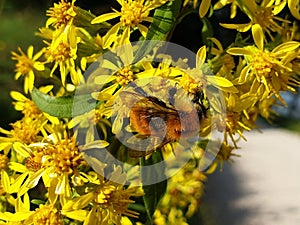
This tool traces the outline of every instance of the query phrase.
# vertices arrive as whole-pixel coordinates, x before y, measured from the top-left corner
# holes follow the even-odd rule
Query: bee
[[[150,149],[148,148],[144,151],[130,150],[129,155],[133,157],[140,157],[148,155],[167,144],[172,142],[176,142],[180,140],[194,136],[199,133],[199,113],[189,105],[188,106],[184,105],[182,101],[176,105],[176,99],[174,99],[176,88],[171,88],[169,91],[169,97],[167,102],[161,100],[154,96],[149,96],[141,87],[136,87],[134,92],[128,91],[121,91],[120,96],[125,102],[132,101],[134,102],[130,104],[129,115],[129,123],[132,130],[137,133],[135,137],[143,139],[144,138],[152,138],[153,142],[157,142],[159,143],[154,143]],[[176,107],[181,103],[180,108]]]

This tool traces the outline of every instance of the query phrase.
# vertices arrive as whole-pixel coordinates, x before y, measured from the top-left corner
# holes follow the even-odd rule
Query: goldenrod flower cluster
[[[207,176],[235,154],[241,139],[246,140],[243,133],[256,128],[256,121],[259,116],[271,121],[274,112],[272,108],[275,104],[287,105],[281,94],[286,91],[295,92],[300,83],[300,72],[299,11],[299,0],[264,0],[260,1],[224,0],[217,1],[203,0],[117,0],[120,6],[118,10],[96,16],[88,10],[76,6],[76,1],[60,0],[45,12],[49,18],[38,33],[46,45],[41,49],[35,50],[32,44],[25,52],[21,49],[12,53],[12,59],[16,61],[15,79],[24,78],[24,94],[12,90],[11,95],[16,110],[22,112],[22,118],[12,123],[10,131],[1,128],[0,147],[0,224],[48,225],[73,224],[93,225],[104,224],[188,224],[188,220],[197,212]],[[194,60],[162,53],[159,49],[161,43],[136,45],[130,43],[136,41],[170,41],[176,25],[191,13],[196,13],[203,23],[201,47],[195,52]],[[235,40],[226,46],[214,36],[210,19],[217,12],[224,9],[230,5],[230,18],[234,19],[241,14],[249,19],[247,23],[233,24],[221,21],[219,27],[237,32]],[[173,96],[187,96],[199,117],[199,130],[192,126],[180,131],[180,122],[175,121],[192,106]],[[167,181],[167,172],[156,168],[155,164],[179,155],[187,159],[182,167],[173,162],[165,164],[174,168],[181,167]],[[120,140],[149,140],[157,148],[141,145],[145,153],[139,154]],[[224,138],[210,150],[214,153],[214,159],[208,159],[206,149],[210,147],[211,134],[214,129]],[[196,130],[199,139],[194,140],[192,148],[184,149],[185,145],[177,135],[187,136]],[[161,144],[157,144],[159,138],[147,137],[148,130],[158,133],[167,132]],[[151,176],[166,177],[156,183],[145,183]],[[136,122],[133,118],[139,118],[140,130],[127,124]],[[152,174],[145,174],[143,166],[153,166]],[[163,118],[164,123],[175,128],[163,129],[159,117]],[[169,105],[170,101],[180,108],[177,114]],[[135,97],[141,95],[145,97],[135,102],[127,96]],[[206,166],[205,171],[198,169],[203,162]],[[147,129],[142,136],[136,131]],[[130,104],[124,106],[120,98]],[[127,133],[134,133],[132,137],[126,137]],[[184,121],[195,122],[185,117]],[[217,97],[214,93],[219,93],[222,97]],[[96,102],[90,109],[91,102]],[[135,108],[136,115],[130,107]]]

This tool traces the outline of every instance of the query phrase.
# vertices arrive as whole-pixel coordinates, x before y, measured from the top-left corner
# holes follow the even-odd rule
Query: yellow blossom
[[[45,224],[58,225],[64,225],[62,218],[57,209],[51,206],[45,205],[40,205],[39,208],[36,209],[34,214],[28,219],[29,221],[27,222],[26,220],[24,224],[31,224],[31,223],[35,225]],[[32,221],[32,222],[30,221],[31,219]]]
[[[33,46],[29,46],[27,50],[27,54],[24,53],[21,49],[21,48],[18,49],[20,53],[12,52],[12,59],[17,61],[16,68],[16,72],[15,79],[19,79],[20,76],[24,76],[24,89],[25,93],[31,92],[34,86],[35,74],[39,71],[43,71],[45,68],[42,62],[36,61],[40,58],[44,51],[44,49],[40,50],[39,52],[34,55],[33,52],[34,52],[34,48]]]
[[[103,104],[99,106],[99,108],[92,110],[89,112],[82,115],[77,116],[73,118],[69,121],[68,126],[71,129],[76,127],[76,129],[87,129],[86,134],[85,142],[88,143],[93,142],[95,139],[96,126],[99,126],[102,132],[101,137],[103,134],[103,137],[104,141],[107,137],[107,127],[111,126],[110,122],[105,118],[105,109]],[[107,115],[107,118],[111,116]]]
[[[83,78],[81,72],[75,70],[80,68],[76,68],[75,61],[77,57],[76,50],[77,52],[77,48],[76,46],[72,48],[72,43],[69,43],[67,39],[66,41],[67,36],[66,38],[54,40],[52,42],[47,48],[45,52],[45,54],[47,58],[47,63],[51,63],[54,62],[54,64],[51,71],[50,76],[52,76],[55,70],[59,67],[61,78],[61,82],[65,87],[65,83],[68,72],[71,76],[71,79],[74,85],[79,85],[81,81],[82,82],[83,82]]]
[[[72,23],[75,16],[76,16],[76,12],[74,10],[74,2],[77,0],[72,0],[72,3],[68,2],[64,0],[62,0],[58,3],[54,3],[54,6],[47,10],[46,15],[50,17],[47,21],[46,23],[46,27],[50,26],[51,25],[57,29],[61,27],[61,26],[65,26]]]
[[[238,84],[250,83],[251,85],[249,92],[242,96],[242,98],[250,95],[255,96],[257,100],[261,101],[274,95],[285,105],[285,102],[280,95],[280,91],[287,91],[285,90],[295,91],[293,87],[300,84],[298,80],[294,76],[293,78],[292,70],[289,66],[291,61],[296,57],[295,51],[299,48],[300,44],[299,42],[292,41],[283,43],[276,47],[270,52],[264,48],[262,29],[258,24],[253,27],[253,35],[255,43],[257,47],[251,46],[247,46],[243,48],[230,48],[227,52],[233,55],[240,55],[244,56],[247,63],[240,73]]]
[[[133,217],[138,217],[138,213],[134,211],[128,209],[128,204],[135,202],[129,198],[135,196],[139,196],[136,188],[125,188],[124,185],[126,177],[124,173],[122,173],[121,169],[118,165],[114,170],[110,176],[117,178],[117,182],[108,180],[104,180],[101,176],[97,181],[90,189],[87,194],[81,196],[77,198],[73,199],[66,203],[63,207],[62,212],[65,216],[78,220],[83,221],[85,225],[100,224],[108,225],[113,223],[119,225],[123,215]],[[74,214],[74,210],[81,213],[81,215]],[[82,210],[86,211],[86,216],[82,217],[83,213]]]
[[[173,176],[169,180],[166,193],[160,202],[156,211],[154,217],[155,224],[178,224],[178,221],[181,221],[184,225],[186,222],[186,218],[191,218],[197,210],[199,198],[202,196],[204,188],[204,182],[206,181],[206,177],[203,173],[198,170],[194,168],[192,163],[188,163]]]
[[[21,111],[24,115],[24,117],[26,117],[34,119],[38,118],[51,121],[54,124],[59,124],[59,122],[58,118],[51,116],[50,115],[46,113],[41,111],[35,104],[33,101],[27,98],[22,94],[16,91],[11,91],[10,96],[17,102],[13,102],[13,106],[14,105],[16,110],[19,111]],[[41,91],[46,93],[47,92],[52,89],[52,86],[44,87],[40,88]]]
[[[259,5],[255,0],[250,0],[248,1],[236,1],[240,9],[246,13],[246,15],[250,18],[251,22],[244,24],[230,24],[220,23],[223,27],[231,29],[235,29],[241,32],[245,32],[249,30],[254,25],[259,25],[263,30],[265,32],[273,39],[272,32],[276,32],[280,35],[282,30],[279,22],[289,22],[276,15],[280,13],[283,9],[286,3],[286,0],[281,1],[265,0],[261,1]]]
[[[99,16],[92,20],[92,24],[104,22],[115,18],[120,17],[120,21],[111,28],[106,34],[104,38],[105,39],[104,48],[110,47],[112,43],[117,41],[119,45],[127,44],[129,41],[130,33],[133,28],[137,28],[144,37],[146,36],[148,29],[145,25],[141,24],[143,21],[152,22],[152,18],[149,15],[150,11],[166,3],[169,0],[156,0],[152,1],[148,0],[135,0],[137,1],[129,0],[117,0],[121,6],[121,10],[120,12],[114,9],[113,8],[114,12],[104,14]],[[121,30],[121,35],[119,34]]]
[[[43,125],[45,121],[39,119],[39,117],[35,118],[35,119],[28,117],[24,117],[20,120],[19,120],[12,124],[12,130],[8,131],[1,128],[0,127],[0,132],[6,135],[6,137],[0,137],[0,150],[4,150],[4,153],[7,154],[12,149],[13,149],[23,156],[27,156],[26,150],[30,144],[40,141],[42,139],[42,135],[39,134],[41,130],[45,133],[43,130]]]

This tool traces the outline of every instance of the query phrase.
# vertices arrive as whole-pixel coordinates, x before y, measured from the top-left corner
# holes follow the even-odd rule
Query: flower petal
[[[143,37],[146,37],[148,30],[149,29],[145,26],[141,24],[136,25],[138,26],[138,28],[141,33]]]
[[[264,43],[263,44],[264,40],[264,36],[262,28],[259,24],[256,24],[252,26],[252,35],[255,43],[258,48],[262,51],[263,51]]]
[[[196,68],[201,68],[205,61],[206,57],[206,46],[202,46],[198,51],[196,55],[197,55],[196,62]]]
[[[31,45],[30,45],[27,50],[27,55],[29,59],[30,57],[30,60],[33,56],[34,47]]]
[[[27,99],[24,95],[19,92],[15,91],[11,91],[10,94],[13,99],[19,101],[23,102],[27,100]]]
[[[211,4],[211,0],[202,0],[199,8],[199,14],[200,18],[203,18],[207,13],[209,9]]]
[[[288,6],[292,15],[297,19],[300,20],[300,15],[299,8],[300,10],[299,4],[300,6],[300,0],[288,0]]]
[[[241,32],[245,32],[249,30],[250,29],[252,24],[251,23],[241,24],[227,24],[221,23],[219,24],[225,28],[230,29],[235,29]]]
[[[120,14],[115,12],[110,12],[112,13],[107,13],[99,16],[95,18],[91,21],[91,24],[95,24],[104,22],[115,18],[120,16]]]
[[[235,48],[231,48],[227,50],[227,54],[228,53],[232,55],[252,55],[254,54],[250,51],[246,49],[237,47],[233,47]]]

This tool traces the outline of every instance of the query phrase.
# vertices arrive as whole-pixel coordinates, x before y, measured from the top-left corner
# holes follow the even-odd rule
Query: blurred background
[[[281,114],[271,126],[261,119],[259,125],[262,129],[262,134],[255,131],[245,135],[249,141],[241,145],[241,151],[237,152],[243,157],[235,157],[233,165],[226,163],[223,172],[218,171],[210,177],[206,187],[206,192],[201,205],[201,212],[192,220],[192,224],[200,224],[200,220],[206,225],[232,225],[239,224],[244,225],[258,224],[262,225],[275,224],[283,225],[289,219],[294,222],[288,225],[300,224],[300,177],[296,171],[300,171],[299,162],[300,154],[299,150],[300,142],[300,101],[299,94],[286,93],[284,97],[289,105],[289,108],[276,108],[275,110]],[[0,128],[11,129],[9,124],[17,120],[21,115],[13,109],[9,92],[13,90],[23,91],[22,79],[14,81],[14,63],[11,59],[11,51],[16,51],[20,46],[25,53],[29,45],[34,44],[36,50],[43,46],[42,40],[34,35],[38,28],[44,26],[46,19],[45,12],[55,1],[37,0],[0,0],[0,124]],[[176,29],[182,32],[176,32],[172,41],[182,45],[194,51],[202,45],[196,41],[201,34],[202,24],[191,15],[182,21]],[[109,11],[111,6],[119,7],[109,0],[89,1],[77,0],[76,4],[97,14]],[[212,19],[216,23],[224,17],[229,17],[226,13]],[[225,35],[229,44],[234,37],[233,33]],[[182,29],[187,29],[196,35],[180,35],[185,33]],[[219,36],[224,35],[225,30],[219,29]],[[227,43],[223,43],[225,47]]]

